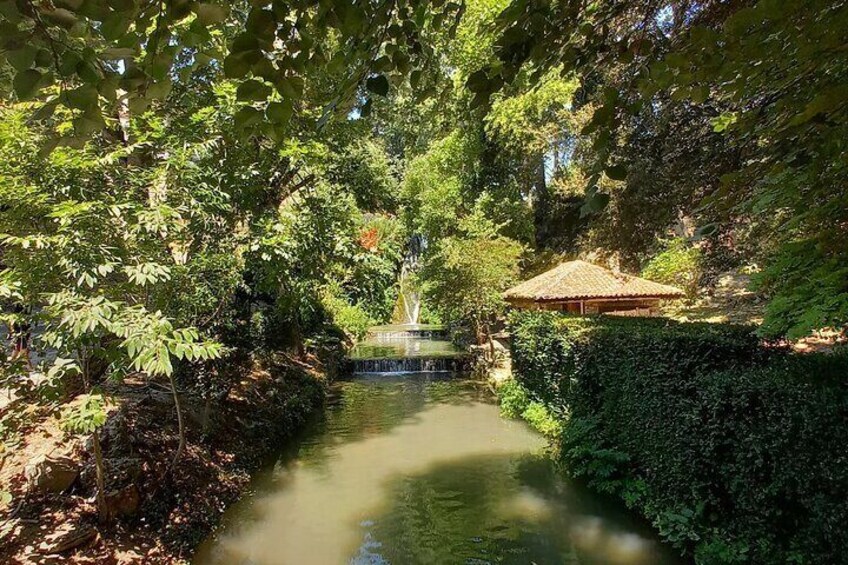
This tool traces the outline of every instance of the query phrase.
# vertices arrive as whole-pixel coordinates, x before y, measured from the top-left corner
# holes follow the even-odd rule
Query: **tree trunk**
[[[537,158],[537,162],[535,166],[534,197],[532,200],[534,217],[535,237],[537,247],[543,247],[547,237],[547,222],[549,214],[550,200],[545,174],[545,154],[541,153]]]
[[[293,332],[295,341],[296,353],[296,357],[300,360],[304,360],[306,352],[302,328],[299,315],[296,311],[293,316]]]
[[[484,333],[482,324],[479,320],[475,320],[474,324],[475,334],[475,338],[478,346],[484,345],[485,341]]]
[[[490,354],[493,365],[495,361],[495,347],[490,327],[488,324],[485,326],[485,330],[488,341]]]
[[[106,501],[104,464],[99,436],[99,432],[96,428],[92,434],[92,439],[95,462],[96,488],[96,503],[98,510],[98,518],[101,524],[105,524],[111,521],[111,516]],[[83,384],[86,393],[91,394],[90,358],[86,346],[81,346],[77,352],[77,356],[80,361]]]
[[[203,415],[202,420],[202,431],[204,436],[208,436],[211,432],[211,422],[212,406],[213,402],[212,397],[210,392],[205,400]]]
[[[179,440],[178,447],[166,474],[170,473],[175,468],[176,464],[181,457],[185,449],[186,442],[185,427],[181,406],[176,386],[173,375],[169,375],[169,379],[172,391],[177,416]]]
[[[111,521],[111,515],[106,502],[104,471],[104,465],[99,437],[99,433],[96,429],[92,435],[95,460],[96,478],[96,502],[98,510],[100,523],[104,524]]]

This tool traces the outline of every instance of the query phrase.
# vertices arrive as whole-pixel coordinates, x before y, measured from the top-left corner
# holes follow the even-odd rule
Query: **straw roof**
[[[680,298],[684,296],[684,292],[677,288],[657,283],[630,275],[615,273],[607,269],[579,260],[566,262],[505,292],[504,297],[508,300],[558,301],[600,299],[665,299]]]

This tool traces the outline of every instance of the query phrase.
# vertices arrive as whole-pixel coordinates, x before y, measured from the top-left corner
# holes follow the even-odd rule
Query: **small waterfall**
[[[463,369],[463,359],[455,357],[444,357],[440,358],[414,358],[392,359],[353,359],[353,373],[358,374],[389,374],[435,372],[457,372]]]
[[[403,264],[399,280],[399,295],[398,299],[400,306],[400,313],[402,317],[399,322],[403,324],[416,324],[420,314],[420,293],[416,290],[411,288],[410,279],[411,268],[405,263]]]
[[[421,307],[420,295],[415,277],[426,242],[422,236],[416,234],[411,237],[399,276],[399,293],[392,318],[394,323],[390,325],[373,327],[368,330],[365,340],[354,347],[349,357],[354,374],[382,374],[448,372],[459,372],[467,369],[469,355],[456,347],[448,338],[446,328],[436,325],[418,324]]]
[[[366,340],[356,345],[350,354],[350,360],[354,374],[385,374],[435,372],[460,372],[466,370],[469,359],[469,355],[459,349],[447,339],[447,333],[442,326],[411,324],[392,325],[372,327],[368,332]]]
[[[398,340],[411,339],[448,340],[447,332],[444,327],[439,325],[405,324],[398,325],[376,326],[371,328],[367,331],[366,336],[370,341],[378,343],[394,343]]]

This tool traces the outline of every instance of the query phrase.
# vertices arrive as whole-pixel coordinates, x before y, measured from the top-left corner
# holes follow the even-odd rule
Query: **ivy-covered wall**
[[[664,538],[704,563],[830,563],[843,562],[848,537],[848,433],[848,356],[797,356],[761,345],[748,327],[713,324],[681,324],[659,319],[577,319],[550,312],[521,312],[511,319],[514,374],[520,383],[564,422],[561,451],[566,472],[586,479],[594,488],[615,494],[652,521]]]

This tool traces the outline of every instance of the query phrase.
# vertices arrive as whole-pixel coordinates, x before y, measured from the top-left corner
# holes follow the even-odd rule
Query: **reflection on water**
[[[396,340],[385,340],[381,341],[373,340],[366,341],[358,344],[351,350],[350,355],[351,359],[401,359],[421,357],[455,357],[462,353],[453,343],[447,340],[430,339],[426,340],[412,339],[398,339]]]
[[[306,564],[515,563],[601,563],[624,564],[673,563],[675,558],[644,527],[614,504],[559,478],[544,453],[545,441],[523,423],[501,419],[487,391],[471,383],[425,375],[390,378],[359,379],[339,384],[335,399],[299,443],[283,453],[274,467],[256,477],[255,492],[228,510],[222,530],[199,549],[194,563]]]

